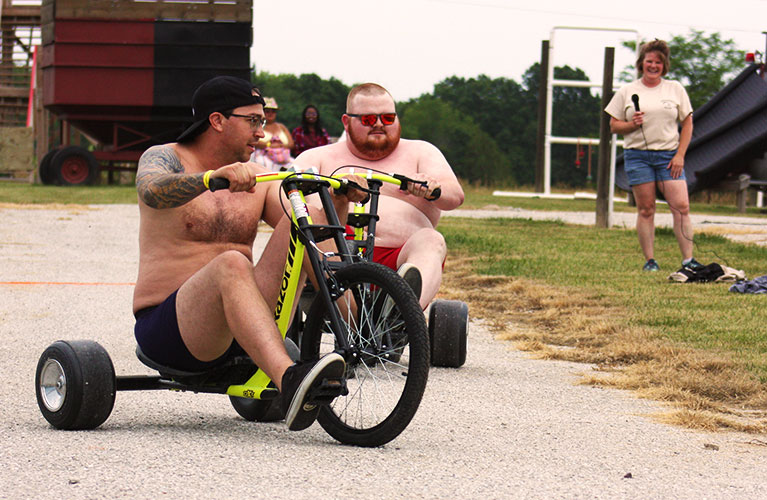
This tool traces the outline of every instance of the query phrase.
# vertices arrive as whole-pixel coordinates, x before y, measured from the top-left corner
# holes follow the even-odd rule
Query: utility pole
[[[609,124],[609,117],[604,110],[607,106],[612,96],[613,90],[612,84],[614,67],[614,47],[605,47],[605,51],[600,119],[600,135],[597,180],[596,223],[596,227],[603,228],[609,228],[611,223],[609,206],[610,202],[611,164],[611,135]]]
[[[548,81],[549,49],[549,41],[543,39],[541,49],[541,59],[540,74],[538,94],[537,123],[536,148],[535,177],[535,192],[540,193],[544,193],[544,165],[545,145],[546,123],[546,96]]]

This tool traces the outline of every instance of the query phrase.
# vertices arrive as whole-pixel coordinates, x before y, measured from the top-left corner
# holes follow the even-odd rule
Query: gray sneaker
[[[660,268],[656,261],[653,259],[649,259],[645,264],[642,269],[644,271],[654,272],[660,270]]]
[[[296,363],[287,369],[282,378],[282,409],[285,415],[285,421],[291,431],[298,431],[308,428],[316,419],[321,405],[327,405],[336,397],[342,393],[345,387],[343,377],[345,369],[345,360],[337,353],[329,353],[313,363]]]
[[[384,349],[387,351],[384,357],[393,362],[399,362],[404,348],[407,344],[408,340],[404,321],[398,309],[394,309],[394,302],[391,297],[387,297],[384,307],[382,311],[385,316],[382,318],[385,323],[381,324],[383,332],[386,332],[383,339]],[[409,286],[418,301],[420,298],[422,287],[422,280],[420,272],[415,265],[409,263],[405,263],[398,268],[397,272]]]
[[[422,285],[422,279],[419,269],[414,265],[409,263],[405,263],[396,271],[408,284],[415,294],[416,298],[420,300]]]
[[[420,272],[415,265],[408,263],[403,263],[397,271],[397,274],[402,277],[409,286],[418,300],[420,300],[422,281]],[[387,315],[394,309],[394,302],[392,298],[387,295],[382,307],[378,311],[376,318],[380,318],[383,315]]]

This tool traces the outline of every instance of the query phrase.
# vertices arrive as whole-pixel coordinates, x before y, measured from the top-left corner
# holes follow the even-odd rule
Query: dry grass
[[[582,378],[581,383],[634,391],[640,397],[668,403],[669,411],[654,417],[661,421],[691,428],[707,430],[734,430],[753,433],[767,433],[767,390],[741,363],[723,354],[677,346],[648,329],[629,325],[624,311],[587,292],[541,285],[527,280],[502,276],[479,276],[472,271],[472,256],[450,254],[450,265],[446,266],[440,298],[462,300],[468,303],[472,318],[482,318],[497,338],[514,342],[516,347],[542,359],[554,359],[593,364],[593,370]]]
[[[0,202],[0,209],[40,210],[60,210],[74,212],[78,212],[100,210],[96,207],[80,204],[50,203],[40,204],[24,204]]]
[[[767,235],[767,227],[760,225],[761,226],[745,227],[707,227],[698,231],[698,233],[706,233],[721,236],[731,237],[733,235]]]

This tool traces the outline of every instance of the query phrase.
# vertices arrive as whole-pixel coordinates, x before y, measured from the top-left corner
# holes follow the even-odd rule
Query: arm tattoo
[[[188,202],[206,190],[203,183],[203,174],[186,174],[183,166],[171,146],[154,146],[146,151],[139,161],[136,183],[139,198],[150,207],[160,209],[178,207]]]

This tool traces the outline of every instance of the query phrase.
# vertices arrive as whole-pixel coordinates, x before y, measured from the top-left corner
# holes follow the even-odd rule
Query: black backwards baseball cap
[[[260,91],[249,81],[239,78],[228,76],[217,76],[205,82],[197,88],[193,95],[192,102],[192,111],[193,117],[196,121],[177,138],[177,142],[187,142],[193,139],[205,130],[205,126],[211,113],[230,110],[238,107],[256,104],[264,105],[265,103]]]

